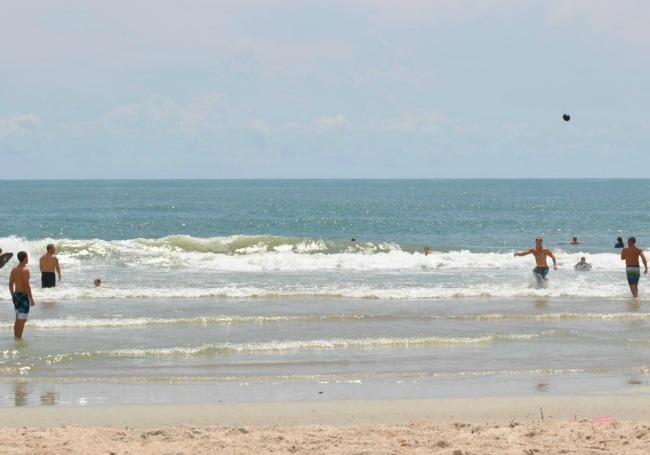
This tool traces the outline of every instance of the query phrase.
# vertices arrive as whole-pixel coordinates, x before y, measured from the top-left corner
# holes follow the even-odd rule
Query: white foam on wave
[[[623,265],[618,252],[587,255],[580,251],[558,254],[558,271],[550,271],[548,287],[537,290],[531,272],[535,262],[532,257],[514,257],[513,252],[433,251],[428,255],[403,250],[399,245],[343,242],[263,236],[232,236],[201,239],[187,236],[174,236],[162,238],[108,241],[99,239],[54,241],[47,239],[32,241],[11,237],[2,239],[4,250],[22,248],[38,258],[36,251],[51,242],[56,243],[65,281],[54,289],[43,291],[34,286],[36,299],[49,298],[56,300],[152,298],[161,299],[285,297],[339,297],[359,299],[432,299],[536,297],[621,298],[628,294]],[[572,267],[585,255],[593,268],[588,272],[577,272]],[[103,278],[104,286],[95,289],[92,282],[95,277]],[[9,297],[0,295],[1,300]]]
[[[208,344],[199,346],[143,349],[123,349],[109,352],[111,356],[130,357],[186,357],[205,356],[209,357],[230,352],[238,353],[257,352],[279,352],[301,350],[321,350],[403,348],[418,346],[487,344],[504,337],[494,336],[482,336],[480,337],[426,337],[398,338],[326,339],[300,340],[280,340],[257,343],[228,343]]]
[[[462,286],[443,283],[429,286],[402,286],[397,283],[389,286],[383,286],[379,283],[363,285],[343,282],[320,286],[305,282],[294,283],[288,285],[271,281],[254,286],[240,282],[225,286],[188,287],[182,284],[152,287],[140,286],[137,279],[129,285],[113,288],[104,287],[99,289],[61,285],[55,289],[42,290],[37,287],[33,292],[38,305],[42,301],[55,301],[130,299],[151,299],[166,300],[171,299],[252,298],[295,298],[334,297],[356,299],[379,299],[402,300],[433,299],[449,300],[471,298],[532,298],[536,297],[614,299],[627,297],[627,287],[621,280],[616,284],[601,284],[551,285],[547,288],[540,289],[521,283],[508,283],[502,284],[484,283]],[[0,300],[8,300],[8,296],[0,296]]]
[[[511,253],[474,253],[466,250],[441,253],[432,253],[427,256],[419,253],[410,253],[399,250],[372,253],[362,252],[350,252],[330,254],[321,252],[295,252],[292,247],[278,248],[273,251],[251,252],[244,254],[225,254],[208,252],[186,251],[178,251],[163,247],[143,247],[132,244],[127,244],[119,248],[105,248],[104,251],[113,252],[113,257],[98,257],[85,249],[74,254],[62,253],[58,256],[62,264],[82,263],[93,257],[97,260],[118,262],[132,268],[178,268],[178,267],[207,269],[215,271],[251,271],[358,270],[364,271],[373,270],[397,271],[408,270],[433,270],[442,269],[465,270],[485,269],[494,270],[511,270],[532,269],[534,265],[533,261],[514,257]],[[591,255],[589,261],[592,266],[592,271],[606,271],[621,270],[622,263],[616,254],[602,253],[597,255]],[[574,264],[580,261],[580,253],[558,258],[558,268],[573,271]]]
[[[433,251],[427,256],[418,251],[414,252],[405,251],[398,244],[382,243],[359,243],[313,239],[264,236],[234,236],[207,238],[199,238],[188,236],[173,236],[156,239],[140,239],[108,241],[99,239],[82,240],[64,239],[57,240],[47,239],[29,241],[12,236],[0,239],[4,251],[25,250],[33,257],[42,255],[48,242],[57,245],[59,259],[63,265],[83,264],[88,261],[117,262],[135,267],[203,267],[217,271],[312,270],[344,269],[349,270],[459,269],[516,269],[531,268],[535,265],[531,257],[515,258],[512,251],[502,252],[475,252],[465,249],[446,252]],[[607,270],[622,269],[619,252],[590,254],[578,251],[569,253],[558,253],[559,268],[570,269],[585,255],[595,270]]]

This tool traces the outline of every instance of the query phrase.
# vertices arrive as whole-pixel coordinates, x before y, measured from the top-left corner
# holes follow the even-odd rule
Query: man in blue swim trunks
[[[22,251],[17,254],[17,259],[21,262],[18,266],[12,269],[9,282],[9,288],[14,305],[16,316],[14,327],[14,335],[16,339],[21,339],[25,324],[28,318],[30,307],[35,304],[32,294],[30,283],[30,273],[26,266],[28,262],[28,257],[26,252]]]
[[[535,247],[525,251],[515,252],[513,256],[525,256],[531,254],[533,254],[536,260],[536,266],[533,270],[533,273],[536,277],[539,284],[543,284],[549,271],[549,267],[547,263],[547,257],[551,258],[553,262],[553,266],[554,270],[557,270],[557,263],[556,258],[550,250],[542,246],[543,240],[540,236],[535,239],[536,245]]]
[[[628,246],[623,249],[621,253],[621,260],[626,260],[626,270],[628,283],[632,294],[635,298],[638,297],[638,284],[640,277],[640,270],[639,259],[640,257],[644,265],[644,274],[648,273],[647,261],[642,250],[636,246],[636,238],[633,236],[628,238]]]

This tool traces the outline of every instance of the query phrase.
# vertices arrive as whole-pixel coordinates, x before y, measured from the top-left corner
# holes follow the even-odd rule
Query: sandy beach
[[[471,399],[461,398],[410,400],[363,400],[158,406],[32,407],[5,408],[0,416],[0,452],[4,454],[45,454],[56,453],[79,454],[208,454],[287,453],[310,454],[389,454],[436,453],[454,455],[479,454],[557,454],[580,453],[645,454],[650,452],[650,399],[647,395],[589,397],[507,397]]]

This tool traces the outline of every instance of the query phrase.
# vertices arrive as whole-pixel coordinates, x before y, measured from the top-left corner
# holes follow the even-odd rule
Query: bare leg
[[[638,297],[638,285],[629,285],[630,289],[632,294],[635,298]]]
[[[16,314],[16,318],[14,326],[14,335],[16,339],[21,339],[26,321],[25,319],[19,319],[17,315]]]

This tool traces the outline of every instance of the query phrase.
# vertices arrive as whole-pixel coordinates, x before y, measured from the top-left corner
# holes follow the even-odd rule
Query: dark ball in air
[[[564,114],[563,117],[564,121],[567,121],[567,123],[570,119],[571,118],[569,114]]]

